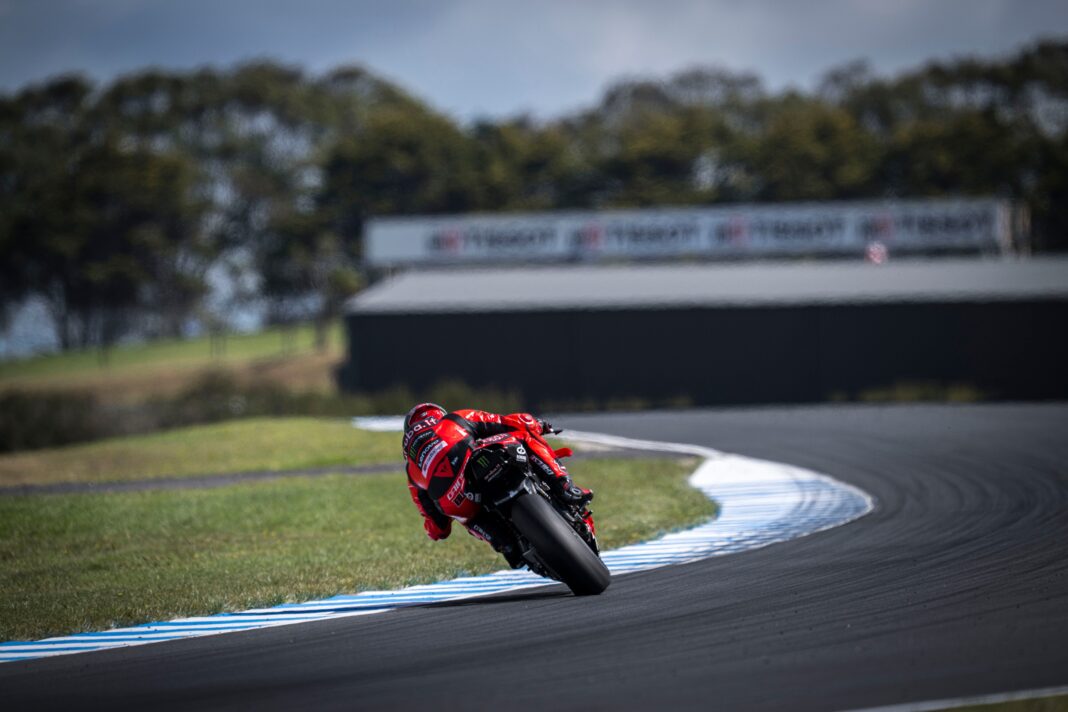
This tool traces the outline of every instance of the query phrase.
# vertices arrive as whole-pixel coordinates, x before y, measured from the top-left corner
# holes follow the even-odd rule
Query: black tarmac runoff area
[[[561,427],[701,445],[806,467],[860,487],[876,499],[876,511],[848,525],[755,551],[618,577],[601,597],[576,598],[560,587],[271,629],[0,665],[0,704],[5,710],[74,709],[253,709],[737,709],[844,710],[1068,685],[1068,404],[1021,405],[839,406],[553,417]]]

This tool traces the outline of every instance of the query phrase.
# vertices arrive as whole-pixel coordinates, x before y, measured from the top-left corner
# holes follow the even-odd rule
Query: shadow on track
[[[576,598],[571,592],[565,589],[558,590],[561,585],[555,585],[549,590],[540,590],[525,592],[519,592],[472,598],[468,598],[460,600],[437,602],[417,607],[424,608],[458,608],[480,606],[491,604],[511,603],[562,598]]]

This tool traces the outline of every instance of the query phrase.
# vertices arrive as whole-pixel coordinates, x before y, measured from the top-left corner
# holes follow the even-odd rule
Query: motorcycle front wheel
[[[610,583],[611,575],[604,563],[581,538],[560,516],[546,499],[536,494],[525,494],[516,499],[512,504],[511,518],[514,525],[533,547],[542,563],[554,574],[556,578],[567,585],[575,595],[595,595],[604,591]]]

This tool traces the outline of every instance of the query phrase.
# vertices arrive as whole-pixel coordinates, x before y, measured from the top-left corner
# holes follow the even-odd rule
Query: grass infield
[[[292,478],[205,490],[171,490],[110,494],[44,495],[0,498],[0,640],[30,640],[53,635],[122,626],[182,616],[241,610],[371,589],[390,588],[497,570],[504,561],[458,526],[449,540],[432,543],[423,533],[419,515],[409,500],[402,473],[381,475],[329,476],[312,480]],[[714,514],[715,505],[685,483],[694,462],[646,459],[578,461],[571,469],[578,481],[597,490],[594,511],[603,548],[613,548],[697,523]]]

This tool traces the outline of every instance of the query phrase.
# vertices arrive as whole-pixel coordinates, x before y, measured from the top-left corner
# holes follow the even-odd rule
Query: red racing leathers
[[[450,535],[452,518],[467,526],[481,509],[479,504],[464,496],[464,470],[476,441],[504,433],[512,434],[526,443],[531,453],[531,464],[545,475],[569,480],[567,472],[557,461],[554,453],[541,438],[543,424],[529,414],[520,413],[503,416],[479,410],[465,409],[449,413],[439,420],[431,418],[413,424],[404,437],[403,450],[406,461],[409,490],[413,501],[424,518],[424,526],[429,537],[437,541]],[[477,530],[471,532],[483,539]]]

